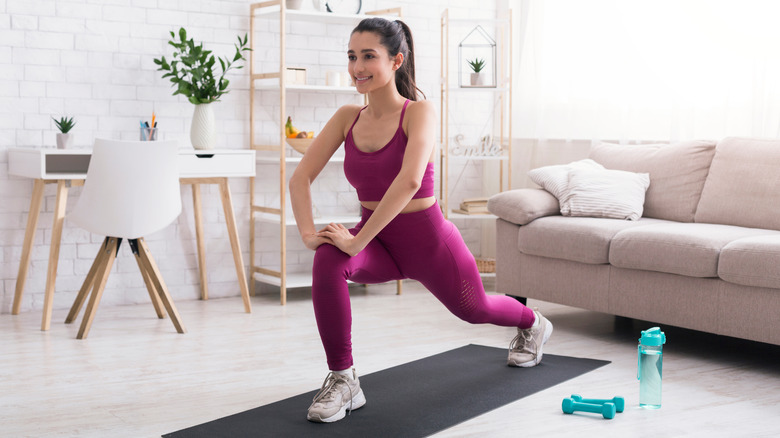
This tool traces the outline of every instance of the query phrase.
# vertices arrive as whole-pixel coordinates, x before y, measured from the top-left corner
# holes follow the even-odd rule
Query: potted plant
[[[190,134],[193,147],[197,149],[212,149],[216,141],[214,118],[213,110],[210,104],[219,100],[222,95],[228,93],[229,80],[225,78],[227,72],[233,68],[240,69],[242,65],[234,65],[237,61],[245,60],[243,52],[251,50],[247,45],[248,37],[246,33],[243,40],[238,36],[238,42],[235,46],[235,55],[231,58],[226,57],[220,58],[215,57],[211,51],[204,49],[202,43],[196,45],[192,38],[187,39],[187,33],[184,28],[180,28],[177,40],[175,32],[170,31],[171,39],[168,43],[175,49],[170,63],[164,56],[153,61],[159,66],[158,71],[167,72],[161,77],[170,79],[176,89],[172,95],[182,94],[195,106]],[[217,77],[215,73],[217,60],[221,69],[221,75]]]
[[[476,59],[467,61],[469,65],[473,72],[470,76],[470,80],[471,86],[480,86],[484,84],[481,72],[485,66],[485,60],[478,58],[474,58]]]
[[[64,149],[70,147],[72,144],[73,138],[70,131],[76,124],[72,117],[62,117],[58,120],[52,117],[52,119],[60,132],[56,134],[56,143],[58,149]]]

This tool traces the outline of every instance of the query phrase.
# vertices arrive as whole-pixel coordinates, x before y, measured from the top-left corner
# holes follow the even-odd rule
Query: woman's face
[[[354,82],[358,92],[363,93],[369,92],[391,84],[395,87],[395,70],[400,67],[403,57],[400,53],[394,57],[390,57],[386,48],[381,44],[379,35],[372,32],[354,32],[351,37],[348,48],[348,71]]]

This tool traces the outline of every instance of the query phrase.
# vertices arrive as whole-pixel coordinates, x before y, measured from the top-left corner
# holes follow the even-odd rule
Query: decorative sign
[[[463,144],[465,137],[463,134],[457,134],[454,139],[455,146],[450,149],[451,155],[470,157],[502,156],[502,149],[500,144],[495,143],[492,135],[488,135],[481,137],[480,141],[475,145],[471,145]]]

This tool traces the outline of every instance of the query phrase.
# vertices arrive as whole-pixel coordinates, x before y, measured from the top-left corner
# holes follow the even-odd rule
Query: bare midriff
[[[436,199],[433,195],[430,197],[413,199],[401,210],[400,214],[411,213],[424,210],[430,207],[435,203]],[[360,203],[364,208],[374,211],[377,207],[380,201],[365,201]]]

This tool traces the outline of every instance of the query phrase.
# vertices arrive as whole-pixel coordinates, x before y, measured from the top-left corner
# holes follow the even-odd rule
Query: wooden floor
[[[99,308],[88,340],[75,340],[78,324],[63,325],[67,311],[55,311],[50,332],[39,331],[40,314],[0,315],[0,437],[153,437],[319,388],[327,372],[307,291],[291,291],[287,307],[280,307],[276,295],[253,296],[253,314],[245,314],[240,298],[176,303],[189,333],[178,335],[168,319],[158,320],[151,305]],[[609,360],[611,364],[439,433],[438,437],[494,437],[593,436],[667,437],[690,436],[725,437],[780,436],[780,347],[731,339],[663,326],[668,338],[664,358],[663,408],[655,411],[639,409],[636,373],[636,343],[640,330],[651,327],[648,323],[618,319],[611,316],[531,300],[554,323],[555,331],[544,352]],[[366,374],[471,343],[500,347],[507,346],[514,333],[513,329],[489,326],[473,326],[456,319],[416,283],[406,281],[403,295],[397,296],[393,285],[353,288],[354,344],[357,371]],[[625,396],[628,406],[611,421],[592,415],[563,415],[560,409],[561,399],[574,393],[592,397]],[[366,399],[371,402],[371,387],[365,387]],[[307,406],[299,408],[303,422]]]

